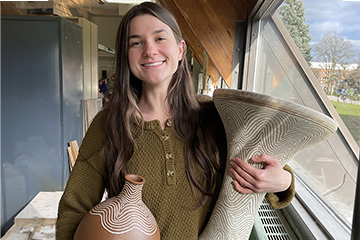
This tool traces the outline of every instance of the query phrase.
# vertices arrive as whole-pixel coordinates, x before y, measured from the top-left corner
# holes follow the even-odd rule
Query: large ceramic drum
[[[263,168],[262,164],[248,162],[253,156],[265,153],[278,159],[283,166],[300,151],[307,147],[323,140],[336,131],[338,125],[332,119],[321,113],[303,106],[266,95],[246,91],[226,89],[219,89],[214,92],[213,99],[216,107],[220,115],[226,131],[228,155],[226,170],[219,196],[209,221],[199,239],[204,240],[220,239],[225,240],[248,239],[259,207],[266,193],[242,194],[236,191],[231,183],[232,178],[229,172],[230,160],[236,156],[258,168]]]

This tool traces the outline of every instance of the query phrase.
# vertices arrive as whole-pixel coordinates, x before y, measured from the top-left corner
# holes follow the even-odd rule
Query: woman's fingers
[[[254,190],[253,182],[256,182],[255,181],[251,173],[246,172],[252,169],[253,167],[241,160],[237,158],[230,162],[231,167],[230,171],[232,175],[234,178],[234,184],[237,190],[243,193],[252,193],[254,192],[253,188]]]
[[[253,193],[255,192],[251,189],[249,188],[246,188],[240,185],[238,181],[234,180],[233,183],[236,190],[244,194],[248,194]]]
[[[262,169],[258,169],[236,157],[230,162],[231,166],[230,171],[234,178],[234,185],[237,190],[243,193],[248,193],[273,192],[277,192],[286,190],[289,185],[291,181],[291,175],[289,179],[289,173],[283,169],[281,165],[276,158],[265,154],[261,154],[261,155],[253,157],[252,160],[257,163],[265,162],[265,167]]]

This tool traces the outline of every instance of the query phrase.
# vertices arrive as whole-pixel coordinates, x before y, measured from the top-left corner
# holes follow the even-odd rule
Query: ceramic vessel
[[[236,156],[260,169],[264,165],[248,161],[254,156],[263,153],[276,157],[283,166],[300,151],[307,147],[323,140],[336,131],[338,125],[332,119],[321,113],[300,105],[258,93],[227,89],[219,89],[214,92],[213,99],[225,127],[227,142],[228,156],[225,174],[219,196],[209,221],[199,240],[206,240],[218,239],[225,240],[248,239],[252,229],[255,217],[265,193],[253,194],[242,194],[236,191],[231,183],[232,178],[229,172],[230,160]]]
[[[128,174],[125,177],[126,182],[121,193],[117,196],[106,200],[100,203],[92,209],[86,214],[80,223],[75,233],[74,240],[87,240],[89,239],[96,240],[160,240],[160,235],[158,226],[154,217],[146,205],[142,202],[142,189],[145,179],[140,176]]]

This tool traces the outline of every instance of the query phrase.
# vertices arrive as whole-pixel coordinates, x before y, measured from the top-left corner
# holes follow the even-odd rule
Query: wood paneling
[[[204,52],[204,48],[201,43],[200,40],[195,33],[189,26],[187,21],[180,11],[175,1],[162,1],[162,5],[166,7],[172,12],[177,20],[180,27],[182,31],[183,36],[189,49],[193,52],[194,56],[201,66],[203,66]],[[216,68],[213,62],[208,60],[207,63],[206,70],[207,68],[207,73],[214,81],[218,79],[219,72]]]
[[[180,26],[187,44],[200,64],[203,65],[203,54],[205,49],[211,60],[207,68],[207,74],[212,76],[213,82],[217,84],[218,76],[216,73],[217,69],[230,87],[234,39],[235,33],[235,25],[236,21],[245,21],[250,11],[249,6],[252,7],[257,0],[160,0],[161,4],[169,9],[175,16]]]
[[[2,0],[1,5],[1,15],[27,15],[27,14],[26,10],[17,8],[15,4],[15,2],[3,2]]]

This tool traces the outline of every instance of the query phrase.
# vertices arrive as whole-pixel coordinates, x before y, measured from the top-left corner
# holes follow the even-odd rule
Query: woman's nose
[[[146,43],[145,44],[143,54],[144,57],[151,57],[156,54],[157,54],[158,51],[154,43],[148,42]]]

